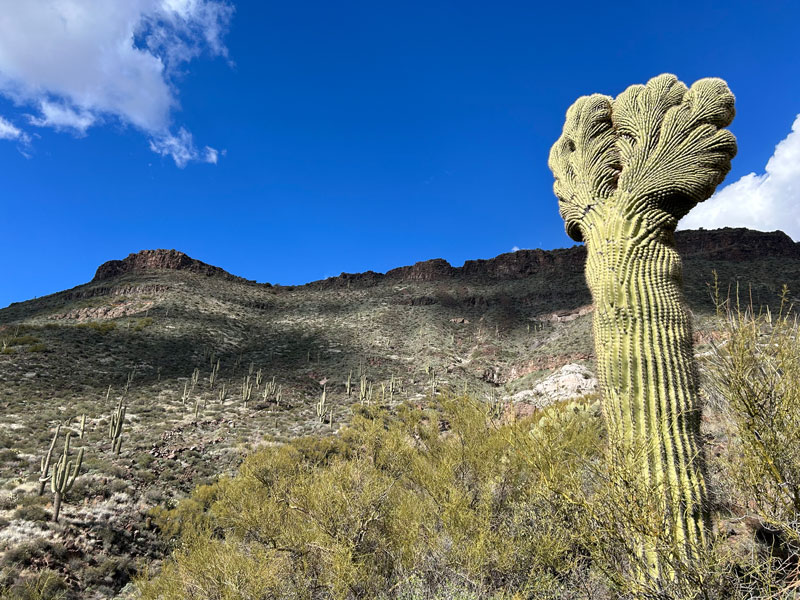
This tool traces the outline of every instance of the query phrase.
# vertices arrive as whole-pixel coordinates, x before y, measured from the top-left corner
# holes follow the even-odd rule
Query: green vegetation
[[[65,580],[57,573],[48,569],[44,569],[36,574],[27,576],[16,580],[17,573],[12,569],[4,569],[0,574],[0,600],[62,600],[67,597],[68,586]],[[14,583],[7,586],[2,584],[3,579],[15,579]]]
[[[153,317],[144,317],[137,320],[133,326],[133,330],[138,332],[153,324]]]
[[[298,439],[286,444],[261,448],[248,457],[237,475],[200,488],[175,508],[154,510],[155,523],[176,543],[176,551],[157,576],[138,582],[144,599],[164,600],[190,598],[426,598],[435,599],[602,598],[703,599],[788,598],[798,584],[796,568],[800,555],[796,537],[799,513],[784,496],[779,511],[769,503],[769,532],[788,532],[763,545],[763,529],[741,531],[741,520],[729,512],[733,501],[750,507],[760,502],[762,472],[746,467],[753,461],[766,466],[784,456],[780,446],[762,447],[750,457],[732,451],[713,463],[715,488],[737,476],[742,480],[735,497],[721,495],[713,513],[716,528],[708,546],[699,548],[691,564],[677,554],[665,515],[663,490],[645,482],[631,464],[607,462],[605,430],[594,398],[565,402],[521,420],[498,420],[491,407],[459,396],[421,407],[401,405],[394,412],[356,404],[354,420],[336,436]],[[642,539],[674,574],[668,581],[643,569],[640,543]],[[737,438],[755,425],[745,412],[729,421],[726,410],[711,412]],[[800,452],[784,463],[783,473],[798,473]],[[797,344],[796,330],[774,333],[785,342]],[[715,377],[726,379],[728,365],[719,361]],[[759,351],[753,337],[743,353]],[[800,420],[799,404],[787,410]],[[793,383],[800,387],[800,368]]]
[[[755,315],[752,306],[724,306],[722,312],[724,319],[724,342],[716,346],[709,365],[712,401],[725,409],[732,424],[730,435],[732,442],[727,448],[727,459],[731,464],[728,493],[735,508],[755,519],[758,529],[780,555],[792,556],[796,567],[800,553],[800,325],[788,302],[788,289],[784,288],[783,301],[775,315],[767,309]]]
[[[114,321],[106,321],[102,322],[92,321],[91,322],[78,324],[78,327],[83,328],[88,328],[93,330],[99,333],[104,334],[114,330],[117,328],[117,323]]]
[[[428,404],[424,397],[431,389],[456,390],[485,403],[491,428],[513,426],[504,419],[530,412],[531,405],[508,398],[568,363],[578,362],[595,371],[590,315],[583,310],[591,300],[580,265],[559,262],[557,268],[517,279],[449,279],[441,281],[354,283],[351,287],[323,284],[285,288],[248,285],[180,272],[143,272],[97,286],[92,284],[0,310],[0,346],[15,337],[30,336],[48,347],[48,353],[26,353],[27,345],[7,346],[0,358],[0,598],[34,597],[54,572],[66,586],[52,595],[70,600],[117,597],[132,576],[158,570],[171,549],[192,548],[178,532],[193,529],[181,520],[194,518],[203,523],[214,510],[192,508],[192,501],[179,502],[196,488],[195,502],[210,506],[216,503],[217,479],[234,480],[244,455],[289,441],[304,457],[299,468],[311,472],[364,451],[360,446],[330,452],[326,447],[356,444],[345,425],[373,418],[417,445],[405,422],[407,411],[436,411],[442,442],[455,430],[448,408]],[[621,501],[636,489],[624,474],[611,474],[605,465],[603,429],[592,398],[585,400],[600,446],[577,460],[583,488],[558,471],[551,488],[520,470],[519,486],[530,478],[547,501],[540,509],[533,492],[507,487],[516,504],[492,510],[484,538],[495,544],[494,524],[516,519],[533,530],[547,523],[535,516],[567,503],[577,550],[542,572],[559,581],[551,595],[602,600],[627,594],[632,520],[618,515],[639,514]],[[725,572],[732,590],[754,581],[752,596],[779,596],[792,581],[779,562],[794,557],[789,538],[754,511],[758,497],[732,479],[741,472],[738,425],[716,393],[702,420],[708,451],[709,491],[716,536],[698,572],[714,583],[707,595],[718,593]],[[454,524],[442,528],[435,519],[410,558],[397,569],[396,588],[385,588],[378,595],[405,600],[429,598],[471,600],[519,593],[518,598],[547,598],[547,592],[524,592],[525,576],[507,566],[504,547],[493,560],[469,559],[490,566],[475,582],[449,546]],[[710,340],[725,349],[706,284],[712,269],[719,271],[721,288],[738,279],[751,282],[754,303],[771,302],[781,289],[774,276],[800,290],[800,260],[756,253],[737,262],[688,256],[684,262],[686,293],[692,307],[698,353],[711,352]],[[63,425],[49,465],[58,461],[65,431],[72,428],[71,444],[85,448],[83,463],[71,489],[64,494],[58,523],[51,522],[53,495],[37,496],[41,465],[58,423]],[[121,455],[109,451],[110,417],[121,396],[126,409]],[[657,508],[638,508],[654,537],[663,528]],[[239,388],[251,362],[254,390],[245,409]],[[87,320],[119,323],[103,336],[92,327],[77,327]],[[155,506],[161,514],[174,510],[171,527],[147,514]],[[315,411],[325,384],[327,414],[323,424]],[[521,445],[522,462],[529,466],[537,449]],[[135,332],[136,319],[150,317],[153,324]],[[476,548],[482,543],[478,526],[469,529]],[[180,399],[185,383],[191,390],[186,407]],[[412,476],[404,474],[395,487],[411,485]],[[86,414],[84,437],[78,442],[82,414]],[[237,599],[235,580],[224,589]],[[551,543],[534,532],[531,543]],[[329,590],[321,587],[312,593],[324,599]],[[162,538],[153,523],[161,523],[168,538]],[[424,566],[434,560],[453,569]],[[455,549],[467,547],[463,532]],[[438,456],[453,461],[452,449]]]
[[[734,97],[720,79],[700,79],[689,89],[673,75],[661,75],[642,85],[631,86],[615,99],[597,94],[578,99],[568,111],[563,132],[551,151],[549,164],[556,178],[554,188],[569,236],[587,244],[587,281],[594,300],[594,342],[615,468],[639,474],[645,487],[662,490],[667,532],[672,539],[672,548],[683,561],[691,561],[704,550],[709,522],[707,495],[700,446],[700,407],[692,344],[691,323],[680,286],[681,262],[672,236],[678,221],[698,203],[709,197],[728,171],[737,146],[733,134],[723,129],[734,117]],[[642,577],[674,578],[674,560],[664,562],[655,548],[642,541],[638,565],[643,571]]]
[[[145,598],[227,597],[288,598],[319,597],[346,598],[398,597],[424,583],[430,590],[459,589],[473,597],[516,589],[541,592],[563,590],[574,583],[584,561],[574,535],[575,513],[561,493],[582,488],[582,462],[594,460],[602,433],[598,420],[591,411],[565,411],[539,427],[536,418],[510,423],[494,422],[482,404],[455,397],[427,410],[403,405],[394,414],[372,407],[356,405],[354,421],[336,437],[301,438],[284,445],[263,448],[247,458],[238,475],[201,488],[171,511],[156,511],[156,523],[170,535],[181,535],[180,551],[156,579],[142,583]],[[226,596],[227,581],[238,581],[236,596]]]
[[[44,492],[45,484],[51,479],[52,475],[50,472],[50,466],[52,458],[52,454],[60,432],[61,425],[58,423],[51,442],[46,454],[41,460],[40,467],[39,488],[38,495],[41,496]]]

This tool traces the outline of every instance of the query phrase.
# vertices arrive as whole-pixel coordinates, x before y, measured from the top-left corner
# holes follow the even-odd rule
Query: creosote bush
[[[89,321],[91,322],[77,324],[77,327],[82,328],[88,328],[93,330],[99,333],[104,334],[114,330],[117,328],[117,323],[114,321],[106,321],[102,322],[94,321]]]
[[[604,428],[595,398],[562,403],[520,420],[497,419],[490,407],[466,398],[441,398],[425,408],[401,404],[393,413],[371,406],[354,405],[354,420],[335,437],[309,438],[261,448],[248,457],[237,475],[200,488],[174,508],[154,510],[154,523],[176,543],[175,552],[158,575],[138,581],[143,599],[226,598],[388,599],[569,598],[736,599],[785,596],[793,581],[781,562],[763,551],[741,557],[728,548],[724,529],[713,535],[691,564],[676,552],[668,531],[663,489],[645,483],[633,468],[640,460],[609,464]],[[641,573],[639,545],[643,539],[676,574],[666,584],[662,578],[629,577],[632,572]]]
[[[800,558],[800,330],[797,317],[788,301],[788,290],[784,288],[780,307],[775,315],[767,308],[758,313],[750,306],[719,305],[723,324],[723,340],[715,345],[708,368],[713,401],[726,409],[732,424],[726,458],[730,465],[731,501],[740,512],[757,520],[761,528],[761,534],[773,547],[773,552],[784,559],[787,567],[798,569]]]
[[[437,409],[403,406],[394,414],[368,406],[356,406],[353,422],[336,438],[304,439],[259,450],[244,462],[239,475],[202,488],[172,511],[157,511],[155,522],[169,535],[180,535],[181,543],[158,577],[140,583],[144,598],[398,598],[421,586],[430,592],[459,589],[467,599],[523,591],[543,597],[570,597],[571,582],[583,575],[586,554],[575,534],[577,522],[574,507],[551,489],[578,490],[583,486],[581,462],[594,460],[602,432],[598,418],[588,411],[574,411],[537,426],[539,416],[504,424],[492,420],[485,406],[462,399],[445,399]],[[236,594],[225,591],[236,580]]]

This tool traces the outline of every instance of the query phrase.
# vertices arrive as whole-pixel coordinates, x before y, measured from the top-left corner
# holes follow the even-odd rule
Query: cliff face
[[[521,250],[492,258],[466,261],[462,267],[453,267],[446,260],[439,258],[393,269],[384,274],[369,271],[355,274],[343,273],[339,276],[307,284],[314,287],[339,287],[352,285],[371,286],[383,281],[412,282],[443,281],[450,279],[489,280],[520,279],[551,270],[583,271],[586,255],[584,246],[574,246],[570,248],[551,250]],[[765,233],[742,228],[726,228],[715,230],[691,230],[675,232],[675,239],[678,250],[684,259],[724,260],[737,262],[767,257],[800,258],[800,243],[793,242],[789,236],[780,231]],[[219,277],[232,281],[253,283],[248,280],[235,276],[222,269],[193,259],[178,250],[142,250],[122,260],[108,261],[99,267],[92,282],[103,281],[126,273],[156,269],[184,270],[212,277]]]
[[[771,257],[800,258],[800,243],[796,243],[783,231],[761,232],[743,228],[724,228],[716,230],[688,230],[676,232],[675,237],[677,247],[682,257],[686,259],[696,258],[700,259],[733,261],[738,262],[760,258]]]
[[[586,255],[584,246],[575,246],[564,249],[546,250],[534,249],[502,254],[490,259],[469,260],[461,267],[454,267],[442,258],[419,262],[413,265],[390,270],[384,275],[370,271],[362,274],[345,274],[308,285],[337,286],[351,284],[372,285],[382,280],[403,281],[437,281],[458,278],[477,280],[519,279],[556,269],[566,271],[583,271]],[[796,243],[782,231],[762,232],[741,228],[724,228],[716,230],[688,230],[675,232],[676,245],[683,259],[725,260],[737,262],[769,257],[800,258],[800,243]]]
[[[113,278],[127,273],[158,269],[177,270],[183,270],[211,277],[220,277],[231,281],[248,282],[248,280],[235,276],[220,268],[189,257],[185,253],[174,250],[158,249],[154,250],[143,250],[137,253],[131,253],[125,259],[108,261],[99,266],[93,279],[92,283]]]

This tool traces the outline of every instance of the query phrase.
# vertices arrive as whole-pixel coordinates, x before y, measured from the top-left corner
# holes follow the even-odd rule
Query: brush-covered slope
[[[449,386],[468,389],[477,397],[507,396],[530,387],[560,365],[577,362],[593,368],[590,297],[584,281],[582,246],[552,251],[524,250],[455,267],[440,258],[380,273],[349,274],[292,288],[251,282],[172,250],[149,250],[101,265],[91,283],[0,309],[0,562],[17,569],[49,567],[67,577],[77,597],[110,597],[134,569],[131,557],[159,557],[165,548],[149,528],[146,510],[169,503],[192,488],[236,467],[243,454],[257,444],[335,430],[351,417],[350,405],[359,401],[362,383],[371,403],[391,404]],[[784,234],[728,229],[678,232],[675,239],[684,258],[684,283],[700,343],[705,339],[713,305],[708,286],[716,270],[723,297],[738,285],[741,297],[756,304],[776,303],[783,283],[793,291],[800,289],[800,247]],[[60,524],[46,523],[51,495],[36,496],[39,462],[50,442],[55,424],[86,415],[85,461],[74,487],[66,496]],[[113,456],[107,436],[110,416],[120,398],[127,407],[121,455]],[[253,386],[246,404],[241,390]],[[324,385],[326,404],[318,407]]]

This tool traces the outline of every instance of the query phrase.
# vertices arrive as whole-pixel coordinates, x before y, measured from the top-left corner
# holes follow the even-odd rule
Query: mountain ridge
[[[156,269],[183,270],[211,277],[220,277],[227,280],[269,287],[289,287],[349,285],[353,283],[370,284],[384,279],[402,281],[435,281],[454,277],[500,279],[526,277],[548,268],[582,266],[585,256],[585,247],[580,244],[571,247],[548,250],[538,249],[522,249],[487,259],[469,259],[460,267],[453,266],[444,258],[435,258],[391,269],[384,273],[370,270],[358,273],[343,272],[339,275],[294,286],[282,286],[266,282],[261,283],[235,275],[221,268],[190,257],[183,252],[173,249],[149,249],[130,254],[124,259],[109,260],[99,266],[94,277],[89,283],[95,283],[115,278],[125,274]],[[795,242],[783,231],[763,232],[742,228],[722,228],[714,230],[683,230],[675,233],[676,246],[683,258],[702,258],[738,261],[768,256],[779,257],[800,258],[800,242]]]

